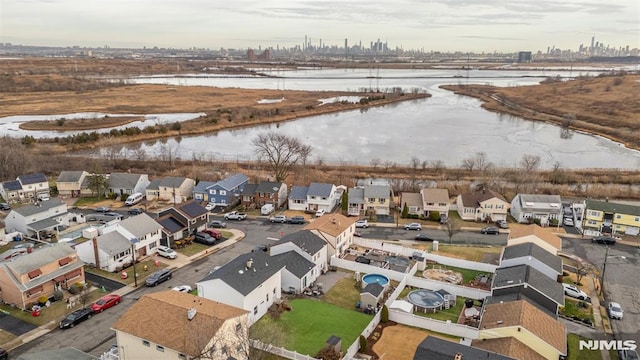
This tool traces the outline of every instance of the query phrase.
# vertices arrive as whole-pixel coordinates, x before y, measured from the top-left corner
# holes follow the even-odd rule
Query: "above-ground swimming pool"
[[[408,301],[415,306],[417,311],[426,312],[434,312],[438,310],[442,309],[444,302],[444,297],[439,293],[435,291],[424,289],[418,289],[410,292],[407,296]]]
[[[363,288],[370,284],[377,283],[385,288],[389,282],[389,278],[384,275],[378,274],[367,274],[362,277],[362,286]]]

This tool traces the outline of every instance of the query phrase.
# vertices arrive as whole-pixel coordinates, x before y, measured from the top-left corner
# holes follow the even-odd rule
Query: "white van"
[[[266,204],[261,207],[261,214],[264,215],[268,215],[272,213],[275,209],[273,204]]]
[[[131,206],[136,204],[143,200],[144,196],[142,193],[136,193],[129,195],[126,200],[125,203],[126,206]]]

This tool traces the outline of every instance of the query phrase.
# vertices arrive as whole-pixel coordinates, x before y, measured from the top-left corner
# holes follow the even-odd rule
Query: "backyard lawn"
[[[453,306],[448,309],[444,309],[438,311],[434,313],[428,313],[430,312],[425,313],[416,311],[415,310],[413,314],[426,317],[433,319],[440,320],[444,321],[449,320],[453,323],[457,322],[464,305],[465,298],[461,297],[457,297],[455,306]]]
[[[482,247],[474,246],[463,246],[440,244],[438,251],[433,252],[434,254],[459,258],[471,261],[481,262],[485,253],[496,254],[501,254],[503,247],[490,247],[486,246]]]
[[[350,310],[355,309],[355,305],[360,299],[360,292],[361,290],[356,283],[352,276],[347,278],[344,278],[338,281],[322,298],[324,302],[331,304]]]
[[[462,285],[469,284],[469,282],[474,280],[477,276],[482,275],[488,275],[489,273],[484,272],[475,270],[460,268],[451,266],[436,264],[432,264],[428,265],[428,269],[439,269],[450,270],[455,272],[459,272],[463,277]]]
[[[313,356],[323,348],[327,339],[333,335],[341,337],[343,349],[349,347],[359,336],[368,323],[372,320],[372,316],[353,310],[349,310],[327,303],[312,299],[294,299],[290,301],[292,311],[284,312],[278,319],[274,319],[267,315],[252,326],[252,334],[282,333],[284,337],[281,342],[286,349]],[[256,335],[265,341],[273,341],[262,336]]]

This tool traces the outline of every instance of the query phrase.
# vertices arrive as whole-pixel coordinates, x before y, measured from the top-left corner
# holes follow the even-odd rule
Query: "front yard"
[[[583,301],[575,300],[569,298],[565,298],[565,306],[560,308],[559,312],[564,315],[581,321],[584,319],[588,319],[592,325],[594,323],[593,310],[592,305],[588,303]]]
[[[127,278],[123,280],[121,272],[111,272],[87,266],[85,266],[85,272],[92,273],[127,285],[131,285],[135,283],[134,278],[134,268],[131,266],[123,270],[127,272]],[[161,261],[158,262],[159,266],[155,266],[155,261],[149,257],[147,260],[139,262],[135,266],[135,272],[137,275],[137,281],[139,286],[144,283],[146,277],[155,271],[169,266],[167,264]],[[146,265],[147,270],[144,269]]]

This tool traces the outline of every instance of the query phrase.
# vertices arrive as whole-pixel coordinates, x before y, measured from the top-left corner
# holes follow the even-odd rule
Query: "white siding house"
[[[511,202],[510,214],[520,223],[528,223],[532,222],[538,218],[543,226],[549,223],[549,220],[554,219],[560,221],[562,218],[562,202],[559,195],[517,194]]]

